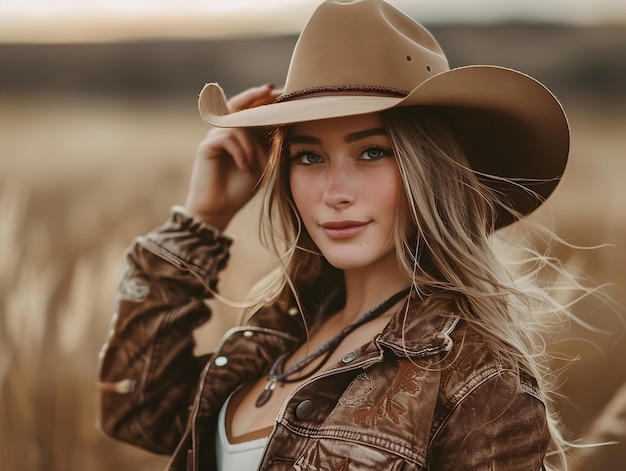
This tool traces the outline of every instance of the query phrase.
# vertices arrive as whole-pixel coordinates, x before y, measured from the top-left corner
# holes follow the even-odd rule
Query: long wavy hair
[[[544,333],[569,315],[569,311],[551,296],[549,287],[542,287],[538,279],[547,265],[559,271],[559,263],[527,246],[523,273],[513,273],[504,263],[494,247],[495,229],[498,215],[505,211],[512,221],[520,219],[520,215],[470,167],[463,151],[446,122],[434,109],[424,109],[416,114],[412,108],[399,108],[380,113],[390,139],[403,183],[405,197],[397,208],[394,236],[398,264],[416,292],[423,296],[443,290],[457,294],[460,316],[480,332],[496,355],[509,364],[534,376],[545,399],[554,454],[560,456],[562,465],[566,467],[565,452],[567,443],[563,437],[551,397],[554,376],[550,370]],[[290,186],[290,163],[286,155],[289,127],[279,127],[272,134],[270,158],[264,177],[264,195],[261,222],[261,240],[279,260],[281,267],[270,276],[256,296],[265,303],[276,302],[287,305],[295,299],[304,314],[327,294],[332,287],[342,286],[342,272],[331,266],[318,251],[303,225],[292,197]]]

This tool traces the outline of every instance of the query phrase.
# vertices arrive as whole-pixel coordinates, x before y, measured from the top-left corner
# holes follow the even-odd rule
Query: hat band
[[[305,97],[317,96],[321,96],[340,93],[345,95],[352,94],[359,95],[366,94],[380,96],[403,97],[407,96],[409,92],[404,90],[390,87],[354,85],[340,85],[338,86],[322,86],[309,88],[295,91],[280,95],[276,100],[277,103],[298,99]]]

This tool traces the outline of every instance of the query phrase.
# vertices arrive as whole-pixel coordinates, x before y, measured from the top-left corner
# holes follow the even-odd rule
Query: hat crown
[[[449,70],[447,58],[436,40],[423,26],[390,5],[380,0],[333,0],[325,2],[317,9],[298,39],[292,57],[284,89],[285,94],[321,89],[368,87],[399,90],[407,92],[434,75]]]

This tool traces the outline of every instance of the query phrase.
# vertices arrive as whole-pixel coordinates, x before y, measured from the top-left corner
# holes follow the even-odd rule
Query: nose
[[[327,172],[323,198],[323,202],[328,206],[332,208],[338,208],[350,206],[355,201],[354,181],[353,176],[345,164],[333,163],[329,167]]]

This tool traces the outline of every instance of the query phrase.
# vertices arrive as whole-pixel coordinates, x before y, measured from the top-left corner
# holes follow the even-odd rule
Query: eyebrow
[[[344,137],[344,142],[349,143],[353,142],[373,136],[385,136],[388,134],[384,128],[372,128],[348,134]],[[295,135],[289,137],[289,143],[315,144],[322,145],[322,140],[316,137],[305,135]]]

